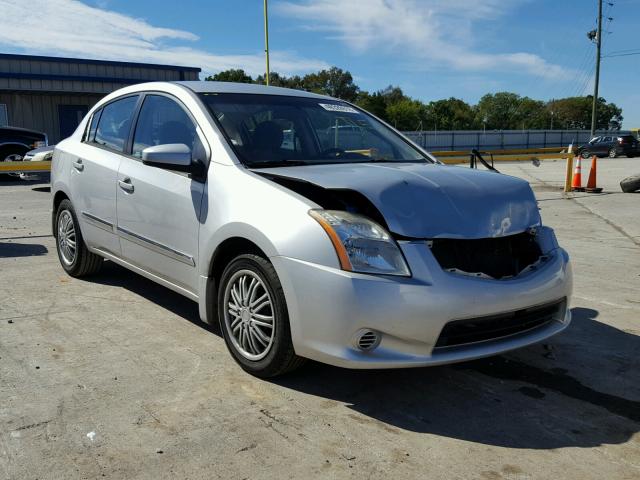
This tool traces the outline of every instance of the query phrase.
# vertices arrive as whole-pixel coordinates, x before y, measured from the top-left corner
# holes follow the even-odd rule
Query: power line
[[[602,58],[609,58],[627,56],[640,55],[640,51],[636,52],[628,53],[621,54],[617,54],[607,55],[602,56]]]

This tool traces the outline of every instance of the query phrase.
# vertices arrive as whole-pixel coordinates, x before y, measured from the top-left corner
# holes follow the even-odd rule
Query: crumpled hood
[[[364,163],[360,164],[339,164],[259,169],[255,172],[306,181],[327,189],[350,189],[359,192],[368,198],[380,211],[392,232],[406,237],[421,238],[459,238],[472,239],[504,236],[519,233],[540,224],[540,218],[534,194],[526,181],[510,176],[466,168],[429,164],[405,163]]]

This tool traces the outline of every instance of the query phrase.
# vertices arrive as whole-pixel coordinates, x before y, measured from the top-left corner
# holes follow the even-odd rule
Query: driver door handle
[[[132,183],[130,178],[127,177],[122,180],[119,180],[118,183],[121,189],[128,193],[133,193],[134,191],[134,187]]]

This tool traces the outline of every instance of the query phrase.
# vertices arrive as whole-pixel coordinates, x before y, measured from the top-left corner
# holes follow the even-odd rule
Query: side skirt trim
[[[191,266],[195,268],[195,262],[193,257],[187,254],[180,252],[169,247],[137,234],[119,226],[118,225],[117,231],[120,236],[124,238],[163,255]]]

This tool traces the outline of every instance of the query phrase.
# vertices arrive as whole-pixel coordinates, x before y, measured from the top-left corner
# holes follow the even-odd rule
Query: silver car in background
[[[568,254],[559,247],[552,229],[542,225],[534,194],[526,181],[504,175],[442,165],[389,126],[350,103],[311,93],[273,87],[212,82],[159,82],[126,87],[105,97],[89,112],[74,134],[56,146],[52,168],[53,230],[62,267],[72,276],[95,274],[106,258],[197,301],[203,322],[219,324],[230,353],[245,371],[265,378],[285,373],[312,359],[339,366],[357,368],[417,367],[462,361],[500,353],[541,341],[563,330],[569,324],[572,277]]]

